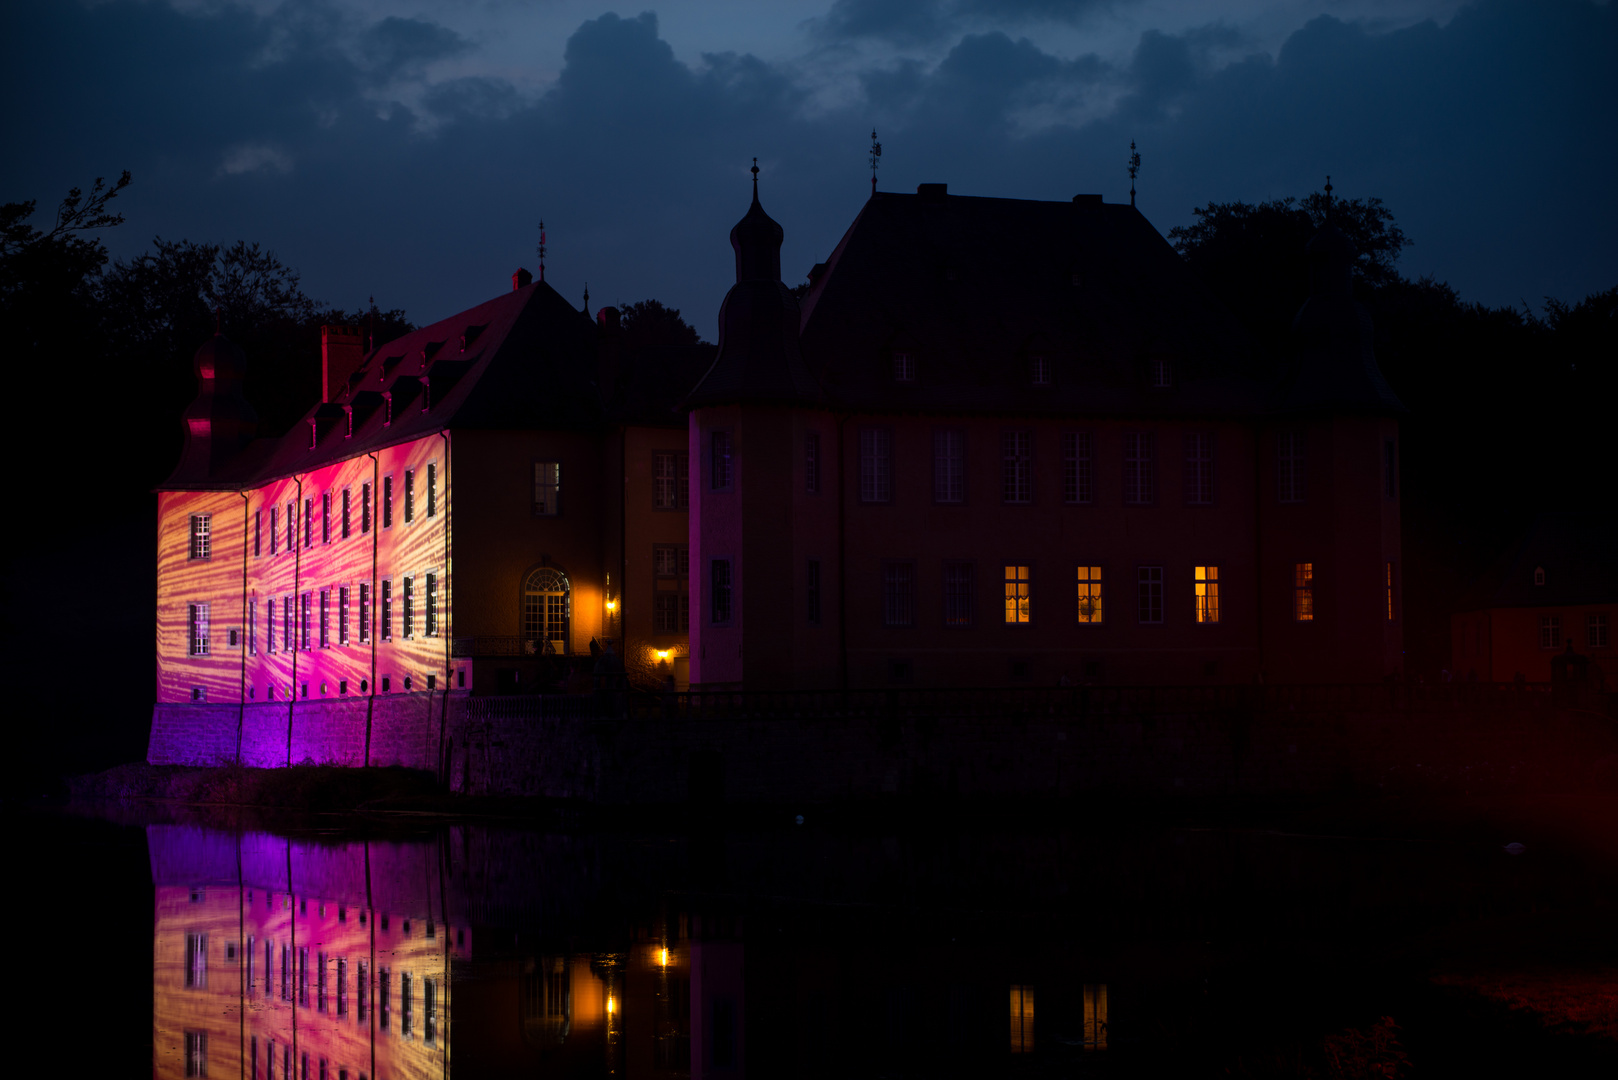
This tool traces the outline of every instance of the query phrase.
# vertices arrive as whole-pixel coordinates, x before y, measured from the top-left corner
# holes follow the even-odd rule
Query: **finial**
[[[881,144],[877,140],[877,133],[874,126],[871,135],[871,144],[869,158],[871,173],[872,196],[876,193],[877,173],[878,165],[882,152]]]
[[[1130,195],[1132,208],[1136,203],[1136,195],[1135,180],[1140,169],[1140,156],[1136,149],[1136,143],[1132,139],[1130,148],[1131,154],[1128,163],[1128,170],[1131,181]]]
[[[541,218],[539,225],[540,236],[537,250],[538,257],[539,281],[544,282],[545,258],[547,249],[545,224]]]
[[[751,170],[753,181],[753,190],[754,200],[757,201],[758,191],[758,179],[759,169],[756,156],[753,159],[753,163]]]
[[[1332,195],[1333,187],[1328,173],[1324,189],[1325,197],[1325,218],[1328,225],[1331,221],[1332,215]]]
[[[584,285],[583,300],[583,310],[587,315],[589,312],[589,297],[588,284],[586,280]]]

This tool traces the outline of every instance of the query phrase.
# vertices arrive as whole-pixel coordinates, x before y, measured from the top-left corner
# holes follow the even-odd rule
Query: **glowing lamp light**
[[[665,947],[659,950],[659,964],[666,967],[668,963],[668,949]]]
[[[656,650],[656,655],[660,663],[666,663],[669,659],[672,650],[664,649],[662,650]],[[664,952],[666,955],[666,948]]]
[[[605,603],[606,610],[610,613],[615,611],[617,603],[615,599],[608,599]]]
[[[616,1008],[616,1003],[614,998],[609,995],[606,1000],[606,1012],[610,1015],[614,1013]]]

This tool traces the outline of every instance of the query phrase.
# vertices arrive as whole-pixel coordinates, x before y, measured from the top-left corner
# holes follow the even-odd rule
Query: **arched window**
[[[570,587],[566,575],[554,568],[542,567],[530,573],[524,588],[523,629],[524,647],[526,652],[562,654],[568,652],[570,604]]]

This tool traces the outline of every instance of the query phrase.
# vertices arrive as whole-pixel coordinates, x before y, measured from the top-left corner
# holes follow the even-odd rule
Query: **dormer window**
[[[916,368],[914,354],[908,351],[894,351],[892,355],[894,381],[899,382],[916,382]]]
[[[1036,386],[1047,386],[1052,384],[1052,367],[1049,356],[1042,354],[1035,354],[1031,358],[1030,364],[1032,384]]]
[[[1534,574],[1534,586],[1545,586],[1545,572],[1543,567],[1536,567]]]
[[[1152,358],[1149,363],[1148,378],[1149,386],[1154,389],[1168,389],[1172,384],[1172,368],[1167,358]]]

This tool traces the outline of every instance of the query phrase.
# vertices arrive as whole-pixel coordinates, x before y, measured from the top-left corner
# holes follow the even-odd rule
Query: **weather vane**
[[[758,188],[757,189],[759,169],[756,156],[753,159],[753,164],[751,168],[753,183],[753,193],[755,201],[757,200]]]
[[[1132,208],[1136,204],[1136,196],[1135,180],[1140,169],[1140,156],[1136,149],[1136,143],[1132,140],[1130,149],[1131,153],[1128,164],[1128,170],[1131,182],[1130,195]]]
[[[538,256],[539,279],[542,283],[545,279],[544,273],[546,250],[546,234],[545,225],[542,218],[539,224],[539,241],[537,250]]]
[[[588,282],[586,281],[584,285],[583,298],[583,310],[588,316],[590,307],[589,300]]]
[[[869,161],[871,173],[872,196],[876,193],[878,163],[882,153],[881,143],[877,141],[877,133],[873,126],[871,137],[871,144],[869,156]]]

